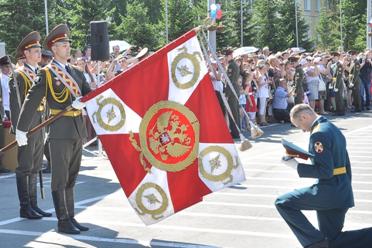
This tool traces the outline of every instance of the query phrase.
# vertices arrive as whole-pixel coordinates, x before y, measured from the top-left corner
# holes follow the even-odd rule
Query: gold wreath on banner
[[[199,77],[200,73],[200,61],[202,61],[202,57],[200,52],[188,53],[186,47],[182,47],[177,50],[181,52],[174,59],[171,64],[171,75],[173,82],[175,86],[181,89],[187,89],[193,87],[197,81]],[[180,75],[183,78],[189,77],[191,75],[193,76],[189,80],[185,82],[181,82],[179,77],[176,75]],[[190,63],[193,68],[189,68]],[[179,74],[176,73],[179,72]],[[199,61],[198,59],[199,56]]]
[[[112,132],[117,131],[123,127],[125,123],[126,116],[125,112],[124,107],[120,101],[115,98],[111,97],[105,98],[102,96],[98,96],[100,97],[97,97],[96,101],[99,107],[97,111],[93,113],[92,118],[94,123],[96,123],[97,122],[99,126],[103,129],[107,131],[111,131]],[[111,122],[115,119],[117,119],[117,114],[120,114],[119,120],[116,124],[112,124],[109,122]],[[102,114],[106,114],[107,123],[103,118],[102,118]],[[103,113],[102,113],[104,109],[107,111]],[[107,106],[108,108],[104,108]]]
[[[161,219],[169,204],[169,201],[165,192],[160,186],[154,183],[146,183],[141,185],[136,193],[135,198],[136,204],[139,209],[135,208],[138,214],[143,215],[147,214],[152,216],[151,217],[155,220]],[[153,209],[151,209],[144,205],[151,206],[159,206]],[[147,204],[144,204],[144,201],[147,201]],[[158,198],[159,194],[161,197],[161,199]]]
[[[232,174],[232,170],[239,165],[234,166],[233,158],[228,150],[221,146],[208,146],[199,153],[199,170],[202,176],[208,180],[215,182],[222,182],[225,184],[232,182],[233,178]],[[226,162],[226,168],[224,172],[219,174],[215,174],[215,170],[216,170],[224,166],[222,163],[223,158],[221,156],[225,158]],[[215,156],[206,162],[208,163],[203,163],[203,158],[211,153]]]
[[[132,145],[140,154],[139,158],[142,165],[148,173],[151,167],[147,164],[144,158],[153,166],[161,170],[172,172],[181,171],[193,163],[197,156],[199,141],[199,122],[193,112],[185,106],[173,101],[160,101],[149,108],[141,121],[139,135],[140,147],[131,131],[129,138]]]

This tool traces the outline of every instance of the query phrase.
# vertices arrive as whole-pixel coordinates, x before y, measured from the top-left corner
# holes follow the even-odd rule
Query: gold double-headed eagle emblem
[[[130,141],[133,146],[140,154],[140,162],[146,171],[150,171],[150,165],[154,166],[161,170],[174,172],[182,170],[193,163],[197,156],[199,140],[199,122],[193,112],[183,105],[173,101],[160,101],[149,108],[145,114],[141,122],[139,135],[140,143],[140,147],[131,131],[130,134]],[[151,164],[147,165],[144,158]]]

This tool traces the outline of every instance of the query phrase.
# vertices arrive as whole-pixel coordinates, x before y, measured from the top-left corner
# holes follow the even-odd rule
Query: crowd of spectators
[[[231,48],[217,56],[222,68],[216,66],[210,73],[215,90],[219,98],[226,97],[231,113],[224,111],[228,117],[232,115],[242,130],[249,128],[249,122],[264,126],[274,122],[290,122],[289,111],[295,104],[307,103],[319,114],[345,115],[346,112],[359,112],[370,109],[371,94],[372,50],[359,53],[355,51],[343,52],[307,52],[299,48],[293,48],[281,52],[273,53],[266,47],[255,52],[234,56],[234,52]],[[238,105],[230,98],[236,98],[230,91],[227,81],[222,76],[224,70],[238,97]],[[238,138],[236,129],[230,118],[226,118],[233,137]],[[216,60],[212,59],[212,64],[219,64]],[[221,106],[224,110],[226,106],[220,101]],[[249,120],[244,113],[243,108],[248,114]]]

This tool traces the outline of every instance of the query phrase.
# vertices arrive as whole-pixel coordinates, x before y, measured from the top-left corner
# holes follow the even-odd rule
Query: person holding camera
[[[368,110],[370,110],[370,97],[371,77],[372,70],[371,55],[371,51],[367,51],[363,57],[361,59],[361,65],[360,73],[361,85],[360,89],[361,89],[360,93],[361,93],[362,108]]]

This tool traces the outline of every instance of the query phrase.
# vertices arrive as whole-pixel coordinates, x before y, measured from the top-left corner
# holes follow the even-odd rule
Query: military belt
[[[64,116],[71,117],[77,117],[81,115],[82,113],[82,111],[80,110],[71,110],[66,112],[62,115]],[[56,115],[62,111],[64,110],[56,109],[50,109],[50,114],[52,115]]]
[[[344,165],[343,167],[341,167],[333,169],[333,175],[335,176],[345,174],[347,173],[346,168]]]

